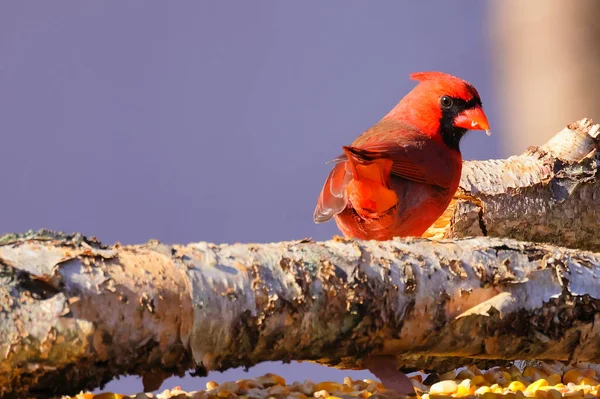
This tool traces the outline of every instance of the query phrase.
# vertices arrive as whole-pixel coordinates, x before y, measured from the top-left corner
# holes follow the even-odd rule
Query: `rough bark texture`
[[[600,254],[494,238],[433,242],[421,239],[374,242],[334,241],[315,243],[309,241],[253,245],[214,245],[206,243],[169,246],[156,242],[135,246],[108,246],[82,236],[44,231],[0,238],[0,397],[44,397],[98,386],[121,374],[140,374],[148,387],[159,384],[163,377],[193,369],[200,373],[272,360],[308,360],[345,368],[362,368],[366,354],[394,354],[403,370],[421,369],[443,371],[471,362],[500,362],[504,359],[525,359],[600,362],[599,324],[595,322],[600,304]],[[435,237],[502,236],[600,251],[599,171],[598,126],[584,119],[565,129],[547,144],[506,160],[467,162],[457,198],[428,234]]]
[[[317,243],[307,241],[266,244],[213,245],[206,243],[168,246],[154,241],[143,245],[107,247],[92,239],[44,231],[20,236],[6,236],[0,240],[0,392],[8,397],[45,396],[93,388],[120,374],[163,375],[194,369],[199,373],[239,366],[249,366],[265,360],[309,360],[344,368],[362,368],[362,359],[368,353],[397,355],[399,367],[443,371],[471,361],[507,359],[547,359],[600,362],[599,322],[594,322],[600,306],[600,254],[491,238],[480,238],[440,242],[418,239],[378,242],[332,241]]]
[[[432,238],[448,238],[482,236],[507,237],[525,241],[542,242],[600,252],[600,176],[599,125],[593,125],[591,120],[583,119],[568,126],[541,147],[532,147],[523,154],[503,160],[471,161],[464,163],[460,186],[455,198],[446,212],[423,236]]]

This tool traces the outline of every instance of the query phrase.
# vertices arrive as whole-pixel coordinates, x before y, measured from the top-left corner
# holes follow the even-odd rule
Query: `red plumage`
[[[420,236],[446,209],[458,187],[462,165],[462,159],[458,145],[466,130],[489,130],[487,119],[483,112],[479,94],[471,84],[454,76],[438,72],[411,73],[411,78],[420,81],[418,85],[409,93],[380,121],[361,135],[349,146],[344,148],[344,154],[334,160],[336,164],[328,177],[322,190],[315,210],[314,219],[318,224],[334,217],[339,228],[345,236],[366,239],[386,240],[396,236]]]

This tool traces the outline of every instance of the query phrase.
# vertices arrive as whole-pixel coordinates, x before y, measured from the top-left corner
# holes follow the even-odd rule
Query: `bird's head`
[[[489,123],[482,107],[482,103],[478,92],[470,83],[451,75],[439,72],[419,72],[410,75],[411,79],[419,81],[418,85],[400,101],[396,107],[385,118],[397,118],[413,125],[432,137],[441,140],[451,148],[459,150],[459,144],[461,139],[468,130],[484,130],[490,135]]]

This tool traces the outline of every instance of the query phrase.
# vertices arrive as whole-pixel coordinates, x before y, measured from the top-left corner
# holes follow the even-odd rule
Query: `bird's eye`
[[[451,98],[447,96],[442,96],[440,100],[440,103],[443,108],[449,108],[452,106],[453,102],[452,98]]]

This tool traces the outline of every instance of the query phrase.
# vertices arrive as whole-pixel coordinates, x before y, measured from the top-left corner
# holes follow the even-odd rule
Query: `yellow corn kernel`
[[[286,383],[285,379],[275,374],[271,373],[266,373],[266,374],[257,378],[256,379],[257,382],[263,385],[263,387],[267,387],[275,385],[286,385]]]
[[[511,365],[507,370],[507,371],[510,375],[512,380],[516,379],[516,378],[521,376],[521,372],[518,367],[514,366],[516,365]]]
[[[237,391],[241,393],[245,393],[249,390],[253,388],[262,388],[262,385],[258,384],[256,381],[249,379],[242,379],[244,380],[240,380],[236,381],[237,387]]]
[[[342,399],[342,398],[335,396],[328,396],[327,399]]]
[[[586,377],[584,377],[580,380],[579,384],[583,385],[598,386],[600,383],[600,382],[595,379]]]
[[[504,390],[503,387],[498,384],[494,384],[489,388],[491,389],[493,393],[503,393]]]
[[[467,369],[466,369],[459,372],[456,377],[457,380],[461,380],[470,379],[474,377],[475,375],[473,372]]]
[[[576,384],[583,378],[584,378],[580,370],[575,369],[571,369],[565,373],[564,374],[562,379],[565,384],[571,383]]]
[[[274,386],[268,388],[267,390],[270,395],[282,395],[287,394],[289,393],[289,389],[285,386],[278,385],[274,385]]]
[[[463,386],[469,388],[471,388],[473,385],[471,380],[469,379],[464,379],[457,385],[459,386]]]
[[[576,385],[577,386],[573,387],[573,390],[583,392],[584,395],[586,395],[591,391],[592,387],[588,385]]]
[[[541,362],[540,367],[547,375],[554,374],[562,375],[564,366],[563,365],[556,362],[550,363],[550,364],[546,362]]]
[[[353,390],[352,386],[344,384],[342,387],[342,392],[346,393],[353,392],[355,391]]]
[[[578,390],[571,390],[573,391],[568,391],[563,393],[563,397],[568,397],[572,399],[577,399],[581,398],[582,399],[584,398],[584,394],[582,391]]]
[[[471,391],[470,387],[469,387],[459,384],[457,388],[456,395],[454,396],[459,397],[461,397],[471,395]]]
[[[502,370],[501,373],[502,377],[508,382],[510,382],[512,381],[512,377],[510,373],[506,371]]]
[[[317,398],[323,398],[323,399],[329,396],[329,393],[325,390],[319,390],[314,392],[314,397]]]
[[[489,386],[485,386],[485,385],[476,389],[474,393],[476,395],[482,395],[485,393],[491,392],[491,390]]]
[[[496,399],[497,394],[490,392],[486,392],[481,395],[481,399]]]
[[[555,386],[545,385],[546,386],[542,386],[538,387],[538,390],[548,391],[552,389],[556,389],[556,387]]]
[[[544,372],[537,368],[529,366],[527,366],[524,370],[522,374],[524,377],[528,377],[533,379],[533,381],[536,381],[540,379],[545,379],[548,377],[547,376]]]
[[[344,392],[344,396],[347,397],[355,397],[359,396],[361,392],[357,391],[350,391],[348,392]]]
[[[217,392],[221,393],[222,392],[227,392],[236,393],[238,389],[238,385],[236,383],[232,382],[225,382],[217,387]]]
[[[508,389],[515,392],[520,391],[525,391],[527,387],[523,383],[523,382],[516,380],[518,381],[513,381],[509,384]]]
[[[364,392],[361,392],[360,396],[364,399],[366,399],[373,395],[373,393],[366,391],[362,391]]]
[[[217,382],[213,381],[208,381],[206,384],[206,390],[211,390],[216,388],[220,385]]]
[[[316,384],[314,388],[316,392],[317,391],[325,390],[331,393],[335,393],[343,391],[343,386],[340,384],[336,382],[328,381],[324,381],[326,382],[321,382]]]
[[[122,399],[123,397],[123,395],[106,392],[108,393],[103,393],[93,396],[94,399],[96,398],[103,399]]]
[[[549,385],[553,386],[558,384],[561,383],[561,376],[557,374],[549,374],[547,378],[548,385]]]
[[[540,387],[544,386],[548,386],[548,384],[547,380],[543,379],[538,379],[538,380],[529,385],[526,390],[533,392],[537,391]]]
[[[596,377],[596,371],[593,369],[584,369],[582,372],[583,377],[592,378]]]
[[[471,380],[472,384],[479,386],[484,385],[486,382],[485,378],[481,375],[475,375]]]
[[[441,381],[446,380],[455,380],[457,376],[455,371],[449,371],[449,372],[439,375],[439,378]]]
[[[519,381],[526,385],[528,385],[535,381],[533,378],[529,377],[520,376],[516,378],[515,381]]]
[[[555,389],[551,389],[547,391],[547,399],[560,399],[562,398],[562,394],[557,390]]]
[[[458,387],[455,381],[451,380],[444,380],[431,385],[429,392],[430,395],[449,395],[453,394],[457,391]]]

